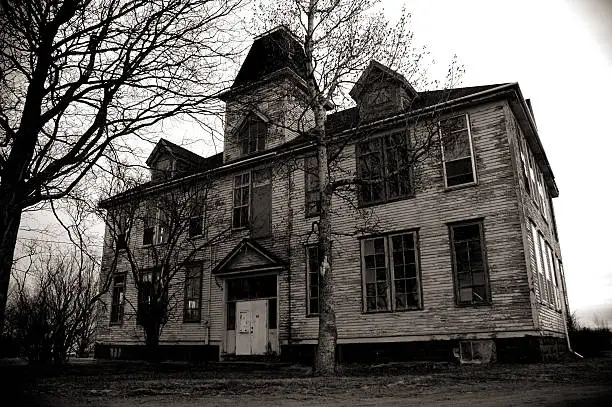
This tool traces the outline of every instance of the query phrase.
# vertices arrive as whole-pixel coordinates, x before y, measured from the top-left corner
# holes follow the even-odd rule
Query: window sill
[[[308,318],[318,318],[319,316],[319,314],[317,313],[315,314],[306,314],[305,317]]]
[[[414,194],[410,194],[412,195],[408,195],[390,199],[386,200],[369,203],[361,203],[361,201],[358,205],[358,208],[366,208],[385,204],[397,202],[412,199],[413,199],[417,196]]]
[[[488,307],[492,306],[492,302],[484,302],[480,303],[455,303],[455,306],[458,308],[480,307]]]
[[[425,309],[421,307],[422,308],[413,308],[394,310],[390,310],[366,311],[362,311],[362,314],[388,314],[401,313],[417,311],[422,311]]]
[[[119,322],[111,322],[110,321],[109,326],[113,327],[111,326],[122,326],[122,321],[117,321]]]
[[[196,320],[188,319],[183,319],[183,324],[199,324],[201,322],[201,318]]]
[[[305,219],[316,218],[316,217],[320,217],[320,213],[316,213],[314,214],[305,214]]]
[[[478,186],[478,182],[471,182],[469,183],[451,186],[450,187],[446,186],[445,185],[444,192],[452,192],[454,191]]]

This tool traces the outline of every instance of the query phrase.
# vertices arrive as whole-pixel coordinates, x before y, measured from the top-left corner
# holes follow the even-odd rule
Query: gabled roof
[[[257,37],[250,48],[249,52],[238,73],[231,88],[232,89],[258,82],[275,72],[285,69],[289,69],[305,80],[307,71],[305,54],[300,43],[297,39],[286,26],[280,26]]]
[[[263,271],[279,271],[286,267],[286,263],[281,260],[254,240],[245,238],[222,260],[219,263],[211,272],[215,275],[229,275],[242,274],[250,272]]]
[[[376,70],[381,73],[386,77],[400,84],[412,97],[416,97],[418,93],[406,79],[403,75],[382,64],[375,60],[371,60],[369,65],[364,71],[349,93],[350,96],[356,101],[358,101],[360,95],[364,89],[366,89],[368,84],[372,83],[370,78]]]
[[[198,165],[205,160],[205,158],[167,140],[163,138],[161,138],[145,162],[150,167],[162,154],[167,154],[173,157],[187,162],[194,165]]]

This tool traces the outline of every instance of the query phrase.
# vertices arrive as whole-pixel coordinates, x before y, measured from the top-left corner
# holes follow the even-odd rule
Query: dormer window
[[[267,133],[267,124],[257,116],[251,115],[242,126],[239,133],[239,139],[241,147],[241,154],[246,155],[265,150],[265,140]]]

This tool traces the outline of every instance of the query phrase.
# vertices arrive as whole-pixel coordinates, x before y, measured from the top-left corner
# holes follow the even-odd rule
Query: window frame
[[[113,284],[111,292],[111,302],[109,320],[109,325],[122,325],[125,312],[125,303],[126,283],[127,273],[123,272],[113,274]],[[120,304],[115,304],[115,291],[117,288],[121,288],[121,300]],[[113,313],[115,308],[117,308],[117,319],[113,319]],[[119,284],[117,284],[116,279],[121,276],[124,280]]]
[[[532,195],[531,185],[529,177],[529,169],[527,147],[525,138],[520,138],[519,145],[519,149],[521,172],[521,177],[523,181],[524,187],[528,195]]]
[[[443,172],[444,186],[445,190],[450,190],[477,185],[478,183],[478,179],[475,155],[473,143],[473,137],[471,129],[471,121],[468,113],[464,113],[462,114],[454,115],[438,121],[438,132],[440,143]],[[442,122],[449,121],[460,117],[464,117],[465,119],[466,128],[468,135],[468,139],[470,154],[472,174],[473,174],[473,181],[449,186],[448,183],[448,179],[447,168],[444,149],[444,142],[442,132]],[[457,161],[468,157],[464,157],[452,160]],[[464,129],[459,130],[455,130],[455,132],[463,131]]]
[[[490,276],[484,229],[484,218],[480,218],[463,221],[448,223],[449,235],[449,243],[453,276],[454,293],[455,301],[455,306],[460,307],[469,307],[488,306],[492,305],[492,297]],[[479,225],[479,236],[480,248],[482,255],[483,271],[485,281],[484,285],[486,297],[485,301],[474,301],[472,296],[471,302],[461,301],[460,288],[458,274],[457,257],[455,235],[455,228],[460,227],[470,226],[473,225]],[[472,275],[472,288],[474,287]],[[470,264],[470,274],[472,274]]]
[[[232,230],[239,230],[248,229],[250,221],[251,212],[250,210],[252,195],[252,176],[251,171],[246,171],[232,176]],[[241,210],[246,206],[246,224],[235,225],[235,213],[237,208]],[[236,206],[236,192],[239,188],[242,191],[244,191],[245,186],[248,193],[247,203]],[[236,177],[243,177],[248,174],[248,183],[243,183],[242,179],[240,185],[236,186]]]
[[[362,314],[373,314],[395,312],[420,311],[424,309],[423,298],[422,279],[419,236],[419,229],[407,229],[384,234],[379,234],[364,236],[359,239],[360,245],[360,258],[362,298]],[[397,292],[395,286],[396,280],[394,268],[393,253],[393,237],[398,236],[408,235],[412,235],[415,261],[415,277],[417,288],[417,305],[412,307],[398,308],[396,305],[396,296]],[[386,287],[385,292],[387,305],[386,309],[368,309],[367,280],[366,274],[365,245],[367,240],[383,239],[385,265]],[[380,280],[376,280],[373,284],[378,284]]]
[[[251,113],[245,119],[239,128],[238,133],[240,152],[240,156],[243,157],[265,150],[269,127],[268,123],[255,114]],[[253,134],[249,131],[252,125],[263,125],[264,131],[260,133]],[[252,136],[255,136],[254,143],[255,148],[251,152],[251,146]]]
[[[202,292],[203,288],[202,284],[203,278],[203,263],[193,263],[184,265],[185,272],[184,273],[184,286],[183,323],[197,323],[201,322],[202,310]],[[189,286],[190,282],[197,281],[199,288],[197,297],[188,297]],[[192,318],[187,316],[187,310],[197,309],[197,317]],[[188,302],[197,298],[197,308],[188,308]],[[189,276],[189,272],[197,269],[197,276]]]
[[[205,208],[205,204],[200,202],[195,202],[197,203],[192,203],[189,214],[188,229],[188,238],[195,238],[200,237],[204,235],[204,229],[205,215],[206,211]],[[195,219],[197,221],[199,218],[199,228],[198,233],[192,233],[192,225]]]
[[[128,241],[127,241],[129,233],[129,230],[127,230],[123,232],[118,234],[117,237],[115,244],[115,250],[118,251],[123,250],[127,250],[128,248]]]
[[[138,271],[141,282],[144,281],[142,275],[149,275],[150,277],[149,283],[151,292],[154,293],[156,289],[153,279],[153,274],[156,273],[158,274],[157,278],[155,282],[158,286],[160,284],[161,274],[161,267],[157,266],[155,267],[145,268]],[[140,290],[135,283],[137,291],[137,298],[136,321],[137,325],[142,325],[141,305],[143,302],[141,296],[143,295],[142,290],[142,286]],[[151,293],[151,297],[155,296]],[[167,290],[165,294],[167,295]],[[150,300],[148,304],[150,305]]]
[[[411,198],[415,196],[413,165],[410,165],[408,169],[408,192],[391,197],[390,188],[391,177],[398,176],[402,179],[400,174],[402,170],[397,162],[398,167],[392,173],[389,168],[389,152],[395,146],[389,146],[388,140],[398,136],[403,136],[407,152],[412,150],[412,132],[403,129],[386,132],[370,137],[355,144],[355,151],[357,175],[359,179],[365,179],[364,174],[364,168],[366,167],[363,163],[368,157],[376,154],[380,154],[380,175],[373,178],[369,172],[368,180],[371,185],[379,184],[381,187],[381,195],[379,199],[365,201],[362,192],[363,185],[359,186],[357,191],[359,207],[367,207]],[[364,152],[365,148],[363,146],[367,144],[373,145],[377,143],[377,149]]]
[[[304,168],[305,212],[306,218],[318,216],[320,215],[321,204],[320,189],[318,170],[319,167],[318,162],[318,156],[316,155],[309,155],[304,158]],[[312,179],[312,184],[316,184],[316,189],[309,189],[311,182]],[[319,197],[315,200],[311,200],[310,198],[313,194]],[[314,204],[315,210],[311,212],[311,204]],[[313,159],[315,167],[312,167],[313,163],[308,161]],[[316,169],[316,173],[312,171]]]
[[[319,253],[319,248],[318,244],[313,244],[305,246],[305,250],[306,290],[306,317],[313,317],[319,315],[320,299],[320,286]],[[311,303],[312,299],[311,294],[311,285],[312,287],[311,276],[313,274],[317,275],[317,309],[314,313],[311,308]],[[317,270],[313,272],[310,268],[311,254],[310,250],[316,249],[317,261]]]

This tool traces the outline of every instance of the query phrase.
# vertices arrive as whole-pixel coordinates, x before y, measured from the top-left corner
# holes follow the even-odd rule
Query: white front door
[[[268,300],[256,300],[254,301],[240,301],[236,302],[236,355],[258,355],[265,354],[268,337],[267,308]]]

